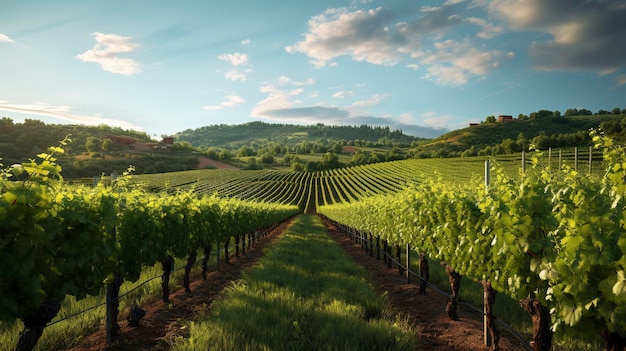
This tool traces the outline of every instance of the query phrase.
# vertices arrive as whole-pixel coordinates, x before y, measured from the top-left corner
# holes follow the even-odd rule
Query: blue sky
[[[171,1],[61,1],[3,0],[0,15],[0,114],[21,123],[26,117],[50,123],[105,124],[144,131],[154,137],[214,124],[236,124],[259,120],[272,123],[361,125],[386,125],[413,135],[431,137],[483,120],[486,116],[505,114],[516,116],[543,109],[564,111],[568,108],[586,108],[594,112],[626,107],[626,0],[445,0],[433,1],[397,0],[293,1],[285,0]]]

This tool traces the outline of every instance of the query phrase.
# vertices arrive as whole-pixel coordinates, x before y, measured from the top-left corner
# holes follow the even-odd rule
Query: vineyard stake
[[[487,191],[489,186],[490,180],[490,162],[491,161],[487,160],[485,162],[485,168],[484,172],[485,180],[485,188]]]
[[[591,162],[593,159],[593,146],[590,146],[589,149],[589,174],[591,174]]]
[[[410,284],[410,245],[408,244],[406,244],[406,272],[407,284]]]
[[[548,150],[548,168],[551,169],[551,158],[552,150],[551,146]]]

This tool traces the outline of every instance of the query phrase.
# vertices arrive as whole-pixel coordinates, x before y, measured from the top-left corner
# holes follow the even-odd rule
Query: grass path
[[[173,341],[172,350],[242,350],[416,350],[417,340],[407,324],[391,315],[386,298],[376,293],[374,287],[367,281],[367,272],[353,261],[329,235],[320,219],[312,215],[302,215],[295,219],[278,241],[267,252],[254,268],[244,273],[241,279],[232,284],[223,298],[215,302],[211,308],[211,312],[199,317],[189,325],[190,337]]]

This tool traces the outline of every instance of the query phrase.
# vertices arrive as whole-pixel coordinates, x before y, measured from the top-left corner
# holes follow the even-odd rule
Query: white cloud
[[[247,73],[251,73],[251,70],[242,71],[236,70],[232,70],[224,74],[224,78],[234,81],[246,81],[247,77]]]
[[[130,122],[112,119],[103,118],[99,116],[88,116],[72,113],[73,108],[65,105],[53,105],[43,102],[39,102],[32,104],[10,104],[5,101],[0,101],[0,110],[4,111],[45,116],[55,118],[76,124],[93,125],[97,125],[104,124],[129,129],[141,130],[142,128],[134,125]]]
[[[15,42],[15,41],[8,36],[2,33],[0,33],[0,42],[16,43]]]
[[[311,85],[315,83],[315,80],[311,78],[306,79],[308,80],[297,82],[293,82],[292,84],[296,86],[298,86]]]
[[[322,14],[311,18],[308,23],[308,31],[301,42],[285,47],[285,50],[290,53],[303,53],[310,57],[310,62],[318,68],[333,64],[332,59],[346,55],[357,61],[363,61],[380,65],[395,65],[400,58],[400,50],[413,50],[413,43],[412,36],[406,35],[404,25],[393,23],[398,16],[391,11],[383,8],[379,8],[365,11],[361,10],[350,12],[345,8],[328,9]]]
[[[615,81],[617,86],[619,86],[626,85],[626,75],[620,75],[616,77],[615,76]]]
[[[484,76],[499,67],[501,58],[510,58],[514,55],[511,52],[504,55],[498,50],[486,51],[482,51],[472,46],[472,44],[468,39],[460,42],[450,40],[434,44],[434,51],[426,52],[421,55],[422,63],[429,65],[427,71],[426,78],[431,79],[442,85],[460,86],[466,84],[471,76]]]
[[[351,91],[341,91],[334,93],[332,96],[336,98],[340,98],[340,99],[348,96],[352,96],[354,93]]]
[[[139,44],[132,43],[130,37],[125,37],[113,34],[104,34],[96,32],[91,35],[95,37],[96,43],[92,49],[74,57],[85,62],[94,62],[100,64],[103,70],[108,72],[125,75],[133,75],[142,72],[141,65],[132,59],[118,57],[120,54],[132,52],[139,47]]]
[[[237,95],[228,95],[224,97],[224,101],[221,104],[217,105],[212,105],[204,106],[203,109],[211,111],[219,110],[225,108],[236,107],[244,103],[245,101],[243,98]]]
[[[465,21],[482,27],[483,30],[481,32],[477,33],[477,37],[484,39],[490,39],[494,37],[498,34],[503,32],[503,28],[499,26],[489,22],[483,18],[473,17],[467,17]]]
[[[251,43],[250,39],[248,38],[245,39],[240,41],[240,44],[243,45],[247,45]]]
[[[358,107],[358,108],[377,105],[381,103],[381,101],[385,99],[391,95],[389,94],[376,94],[369,98],[369,99],[357,101],[352,104],[352,107]]]
[[[243,65],[247,65],[248,63],[248,58],[247,54],[236,53],[228,54],[225,53],[223,54],[218,55],[218,59],[229,62],[230,63],[235,66]]]
[[[406,67],[411,69],[413,70],[417,70],[419,69],[419,65],[417,64],[407,64]]]

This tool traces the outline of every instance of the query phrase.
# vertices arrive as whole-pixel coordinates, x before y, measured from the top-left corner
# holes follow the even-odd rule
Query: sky
[[[594,112],[626,107],[626,5],[625,0],[353,0],[333,1],[257,0],[151,1],[113,0],[73,1],[61,0],[0,0],[0,117],[9,117],[19,124],[25,119],[37,119],[48,123],[103,124],[146,132],[155,138],[214,124],[238,124],[254,121],[289,124],[368,125],[400,129],[406,134],[430,138],[485,120],[486,116],[529,114],[542,109],[564,111],[569,108],[585,108]]]

